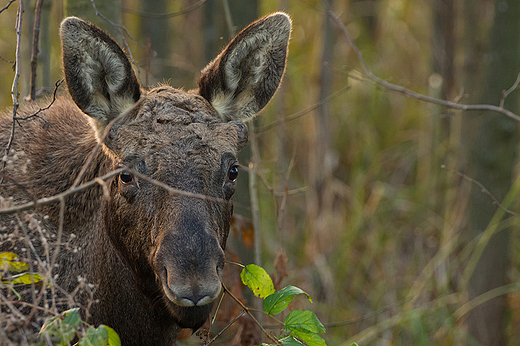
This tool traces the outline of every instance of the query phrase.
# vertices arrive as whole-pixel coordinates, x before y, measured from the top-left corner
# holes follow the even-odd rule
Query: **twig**
[[[151,183],[166,190],[171,194],[178,194],[183,195],[189,197],[197,198],[210,201],[224,203],[230,203],[230,201],[223,199],[206,195],[187,191],[174,188],[164,183],[149,177],[129,168],[124,168],[123,171],[132,173],[136,177],[142,179]]]
[[[321,1],[325,6],[328,13],[340,29],[357,56],[362,68],[369,78],[381,86],[387,89],[421,101],[427,102],[465,111],[491,111],[500,113],[515,120],[520,122],[520,116],[509,110],[499,106],[484,104],[469,105],[461,104],[451,101],[443,100],[418,93],[406,88],[386,81],[374,75],[367,65],[363,57],[361,52],[352,39],[346,27],[334,13],[330,5],[324,0]]]
[[[57,93],[59,86],[63,83],[64,79],[61,79],[57,81],[56,80],[55,87],[53,94],[53,98],[50,103],[46,106],[42,108],[38,108],[40,109],[34,113],[24,117],[20,117],[16,116],[14,120],[27,120],[34,117],[38,117],[41,112],[46,110],[50,108],[54,103],[56,99]]]
[[[83,184],[75,187],[74,188],[70,188],[63,192],[54,196],[41,198],[37,200],[29,202],[16,206],[4,209],[0,209],[0,215],[9,214],[14,212],[26,210],[34,208],[35,206],[48,204],[58,202],[63,198],[89,188],[99,183],[95,180],[91,180]],[[108,173],[100,177],[98,177],[104,181],[122,172],[124,170],[121,168]]]
[[[12,303],[17,305],[28,306],[26,307],[31,307],[34,309],[42,311],[52,315],[60,315],[53,311],[37,305],[23,301],[13,301]],[[6,304],[4,303],[0,303],[1,304]]]
[[[15,62],[16,61],[12,61],[5,58],[1,56],[0,55],[0,59],[8,63],[14,64]]]
[[[4,10],[8,9],[13,2],[17,0],[10,0],[6,6],[4,6],[1,10],[0,8],[0,12],[1,14]]]
[[[236,29],[232,19],[231,12],[228,0],[222,0],[225,16],[226,23],[229,31],[230,38],[234,37],[236,33]]]
[[[283,123],[291,121],[301,117],[309,113],[325,104],[329,102],[333,99],[339,96],[345,92],[350,89],[350,86],[345,86],[311,106],[305,109],[288,116],[283,119],[275,121],[258,129],[256,133],[261,133],[271,129]]]
[[[111,20],[100,12],[99,12],[97,8],[94,0],[90,0],[95,11],[96,16],[98,16],[110,24],[119,31],[127,52],[129,56],[132,63],[137,71],[139,81],[140,79],[140,71],[138,66],[134,59],[129,46],[126,40],[125,35],[126,35],[133,41],[140,45],[145,46],[139,42],[131,36],[127,29],[122,25],[116,23]]]
[[[16,122],[15,119],[19,105],[18,98],[18,82],[20,74],[20,60],[21,38],[22,23],[23,7],[23,1],[20,0],[17,15],[17,19],[15,28],[17,40],[16,41],[15,66],[15,73],[11,90],[11,94],[13,102],[13,105],[11,133],[6,147],[4,156],[7,158],[13,142],[15,133],[15,126]],[[2,166],[2,170],[4,169],[6,164],[7,160],[4,160]],[[0,184],[3,180],[3,178],[0,178]]]
[[[518,88],[518,87],[520,83],[520,73],[519,73],[515,82],[514,83],[508,90],[504,91],[503,90],[503,95],[499,105],[500,108],[503,108],[505,101],[505,100],[509,95],[511,93]]]
[[[31,57],[31,68],[30,91],[30,100],[35,100],[36,94],[36,81],[37,59],[39,51],[39,39],[40,27],[41,13],[43,0],[37,0],[35,12],[35,16],[33,32],[32,52]]]
[[[267,332],[263,326],[262,326],[251,312],[251,309],[246,306],[226,288],[224,284],[222,286],[225,292],[234,300],[238,303],[241,307],[253,320],[259,327],[265,335],[266,335],[277,345],[282,345],[273,335]]]
[[[261,266],[261,240],[260,236],[261,232],[260,227],[260,216],[257,185],[256,182],[257,171],[259,173],[260,157],[257,138],[254,123],[252,121],[249,126],[249,134],[251,146],[251,161],[249,164],[249,181],[250,199],[254,233],[254,254],[255,264]]]
[[[242,310],[233,320],[216,335],[207,343],[203,345],[206,346],[207,346],[211,344],[226,331],[226,330],[246,312],[245,310]]]
[[[520,217],[520,213],[514,212],[504,207],[499,201],[483,184],[476,180],[460,172],[448,169],[445,165],[442,165],[441,168],[452,174],[456,175],[467,181],[472,184],[478,187],[482,193],[486,195],[492,200],[492,204],[497,205],[497,207],[503,211],[507,214],[512,215],[510,216]]]
[[[46,197],[9,208],[0,209],[0,215],[8,214],[20,211],[31,209],[39,205],[44,205],[61,201],[61,199],[69,196],[89,188],[97,184],[102,185],[101,181],[105,182],[112,177],[124,172],[130,172],[137,177],[167,190],[171,194],[178,194],[190,197],[202,199],[215,202],[226,203],[230,203],[230,201],[219,198],[173,188],[166,184],[149,177],[127,167],[122,167],[106,174],[100,177],[98,177],[78,186],[71,186],[70,188],[63,192],[50,197]]]
[[[57,260],[60,249],[63,232],[65,213],[65,197],[61,196],[59,199],[60,205],[58,230],[56,238],[56,242],[54,252],[52,256],[47,275],[52,278],[52,271],[54,267]],[[52,298],[52,306],[57,312],[56,307],[54,285],[51,286]]]
[[[25,242],[30,249],[30,251],[27,251],[27,261],[29,272],[31,275],[35,272],[32,259],[31,252],[34,248],[34,247],[29,237],[27,229],[22,221],[20,216],[20,212],[16,214],[16,219],[19,225],[23,232]],[[35,284],[34,279],[31,279],[31,298],[34,303],[36,297],[35,288]],[[24,327],[27,327],[31,320],[33,313],[34,315],[34,307],[25,323]]]
[[[127,8],[122,8],[123,12],[149,18],[156,19],[165,19],[174,17],[186,14],[200,7],[205,4],[209,0],[201,0],[179,11],[162,14],[156,13],[145,12],[131,9]]]

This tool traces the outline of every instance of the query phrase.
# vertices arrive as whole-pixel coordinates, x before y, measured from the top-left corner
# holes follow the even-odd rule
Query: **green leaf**
[[[81,321],[79,314],[79,308],[75,308],[63,312],[60,316],[56,316],[46,320],[44,324],[40,330],[39,336],[44,340],[44,335],[47,335],[52,338],[56,338],[60,340],[59,345],[68,346],[73,339],[76,334],[77,329]]]
[[[108,346],[108,331],[102,325],[97,328],[91,327],[87,331],[84,337],[80,339],[78,345],[81,346]]]
[[[254,295],[262,299],[266,297],[275,292],[274,286],[272,281],[270,277],[263,268],[253,264],[248,264],[250,265],[245,266],[241,273],[241,279],[244,285],[250,288]]]
[[[79,313],[80,308],[75,308],[64,311],[62,314],[64,317],[62,321],[62,324],[69,328],[72,328],[77,329],[81,322],[81,319]]]
[[[295,295],[301,294],[305,294],[308,298],[312,304],[312,300],[309,294],[297,287],[293,286],[286,286],[278,291],[266,297],[263,303],[263,308],[266,313],[270,315],[275,315],[280,313],[287,308],[289,304],[293,299]]]
[[[287,346],[305,346],[305,345],[293,337],[291,336],[287,336],[279,339],[278,340],[282,345]],[[277,346],[273,344],[270,344],[262,343],[261,346]]]
[[[38,274],[22,273],[24,274],[19,274],[12,277],[12,279],[9,283],[18,284],[31,284],[31,282],[37,283],[42,281],[44,279]]]
[[[292,336],[288,336],[278,340],[282,345],[287,346],[300,346],[305,345],[299,341]]]
[[[119,337],[116,331],[110,327],[108,326],[103,326],[107,329],[108,335],[108,346],[121,346],[121,342]]]
[[[325,340],[322,337],[315,333],[303,331],[294,331],[291,335],[291,336],[295,336],[299,338],[309,346],[326,346]]]
[[[325,328],[314,313],[308,310],[295,310],[288,314],[284,321],[285,331],[289,332],[293,332],[300,331],[314,333],[325,333]]]
[[[111,328],[105,325],[101,325],[97,328],[91,327],[87,331],[84,337],[79,340],[78,346],[120,346],[121,344],[118,334]]]

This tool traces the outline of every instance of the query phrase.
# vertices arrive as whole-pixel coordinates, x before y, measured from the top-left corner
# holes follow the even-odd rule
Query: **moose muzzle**
[[[157,267],[160,271],[160,277],[165,295],[176,305],[185,307],[202,306],[213,302],[218,296],[221,290],[221,277],[224,264],[224,253],[215,235],[209,233],[199,222],[192,219],[181,231],[171,232],[162,239],[157,253],[156,262]]]

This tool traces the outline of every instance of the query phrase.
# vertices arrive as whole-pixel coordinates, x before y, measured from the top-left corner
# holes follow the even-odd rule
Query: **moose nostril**
[[[204,295],[198,294],[193,294],[195,295],[181,297],[181,299],[186,299],[192,301],[194,304],[195,305],[204,298],[208,296]]]

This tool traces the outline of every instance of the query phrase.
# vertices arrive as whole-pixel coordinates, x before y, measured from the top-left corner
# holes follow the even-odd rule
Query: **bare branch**
[[[133,41],[142,46],[145,46],[132,37],[128,31],[125,26],[116,23],[111,20],[100,12],[99,12],[97,8],[94,0],[90,0],[95,11],[96,16],[98,16],[110,24],[116,29],[118,30],[121,35],[124,45],[132,63],[137,71],[139,81],[140,79],[140,71],[138,66],[134,59],[129,46],[126,40],[125,35],[129,37]]]
[[[492,200],[492,204],[496,205],[500,209],[511,216],[520,217],[520,213],[514,212],[504,207],[499,201],[483,184],[476,180],[458,171],[450,170],[444,165],[442,165],[441,168],[453,174],[458,176],[472,184],[478,187],[482,193],[486,195]]]
[[[41,13],[43,0],[37,0],[37,4],[36,4],[34,24],[33,31],[32,54],[31,55],[31,68],[30,91],[30,100],[35,100],[36,94],[36,79],[37,59],[39,51],[39,39],[40,27]]]
[[[123,8],[123,12],[149,18],[156,19],[166,19],[186,14],[190,12],[195,10],[205,4],[209,0],[199,0],[199,1],[179,11],[162,14],[146,12],[131,9],[127,8]]]
[[[15,65],[15,73],[11,90],[11,93],[13,104],[11,133],[6,147],[4,156],[7,158],[13,142],[15,133],[15,127],[16,121],[15,119],[19,105],[18,99],[19,95],[18,88],[18,82],[20,74],[20,60],[21,38],[22,25],[23,7],[23,1],[20,0],[17,15],[17,19],[15,28],[16,32],[16,42]],[[2,171],[5,166],[7,160],[4,160],[2,166]],[[0,177],[0,183],[2,182]]]
[[[9,0],[8,4],[1,9],[0,8],[0,13],[1,13],[10,7],[11,4],[15,1],[17,0]]]
[[[15,62],[16,61],[12,61],[5,58],[1,56],[0,55],[0,59],[8,63],[14,64]]]
[[[226,23],[228,28],[229,34],[231,38],[235,36],[236,32],[236,28],[233,22],[232,15],[231,17],[231,12],[228,0],[222,0],[224,9]]]
[[[328,13],[340,29],[357,56],[363,70],[367,75],[368,77],[379,85],[391,91],[397,92],[409,97],[422,101],[444,106],[465,111],[491,111],[500,113],[515,120],[520,122],[520,116],[509,110],[499,106],[485,104],[467,105],[445,100],[439,99],[418,93],[406,88],[386,81],[374,75],[367,65],[363,57],[361,52],[354,42],[346,27],[334,13],[330,5],[324,0],[321,1],[325,6]]]
[[[36,206],[59,202],[63,198],[89,188],[99,183],[95,180],[92,180],[86,183],[69,189],[59,194],[49,197],[40,198],[40,199],[9,208],[0,209],[0,215],[13,213],[19,211],[32,209]],[[98,178],[104,181],[122,172],[124,170],[121,168],[108,173]]]
[[[194,193],[187,191],[173,188],[166,184],[149,177],[129,168],[124,168],[124,172],[131,172],[135,176],[151,183],[166,190],[171,194],[178,194],[183,195],[189,197],[197,198],[210,201],[224,203],[230,203],[230,201],[223,199],[202,194]]]
[[[329,102],[333,99],[339,96],[345,92],[350,89],[350,86],[346,86],[341,88],[335,92],[321,100],[315,104],[305,109],[288,116],[283,119],[275,121],[258,129],[257,132],[258,133],[264,132],[284,123],[290,121],[294,120],[303,116],[309,113],[323,105]],[[250,121],[248,118],[244,122]]]
[[[265,335],[269,337],[276,345],[282,345],[273,335],[265,330],[265,329],[258,321],[251,312],[251,309],[246,306],[236,297],[227,289],[225,285],[222,285],[223,288],[225,292],[226,293],[241,306],[241,307],[252,319],[260,328]]]
[[[34,113],[24,117],[19,117],[17,116],[13,119],[18,120],[27,120],[34,117],[39,117],[39,113],[48,109],[53,105],[56,99],[57,93],[59,86],[63,83],[63,79],[56,81],[55,86],[55,88],[53,94],[53,98],[50,103],[46,106],[42,108],[38,108],[40,109]]]
[[[509,95],[511,93],[518,88],[518,87],[520,83],[520,73],[519,73],[515,82],[514,83],[508,90],[504,91],[503,92],[503,96],[498,107],[503,108],[505,101],[505,100]]]
[[[216,335],[207,343],[203,345],[206,346],[207,346],[211,344],[226,331],[226,330],[246,312],[245,310],[242,310],[233,320]]]

